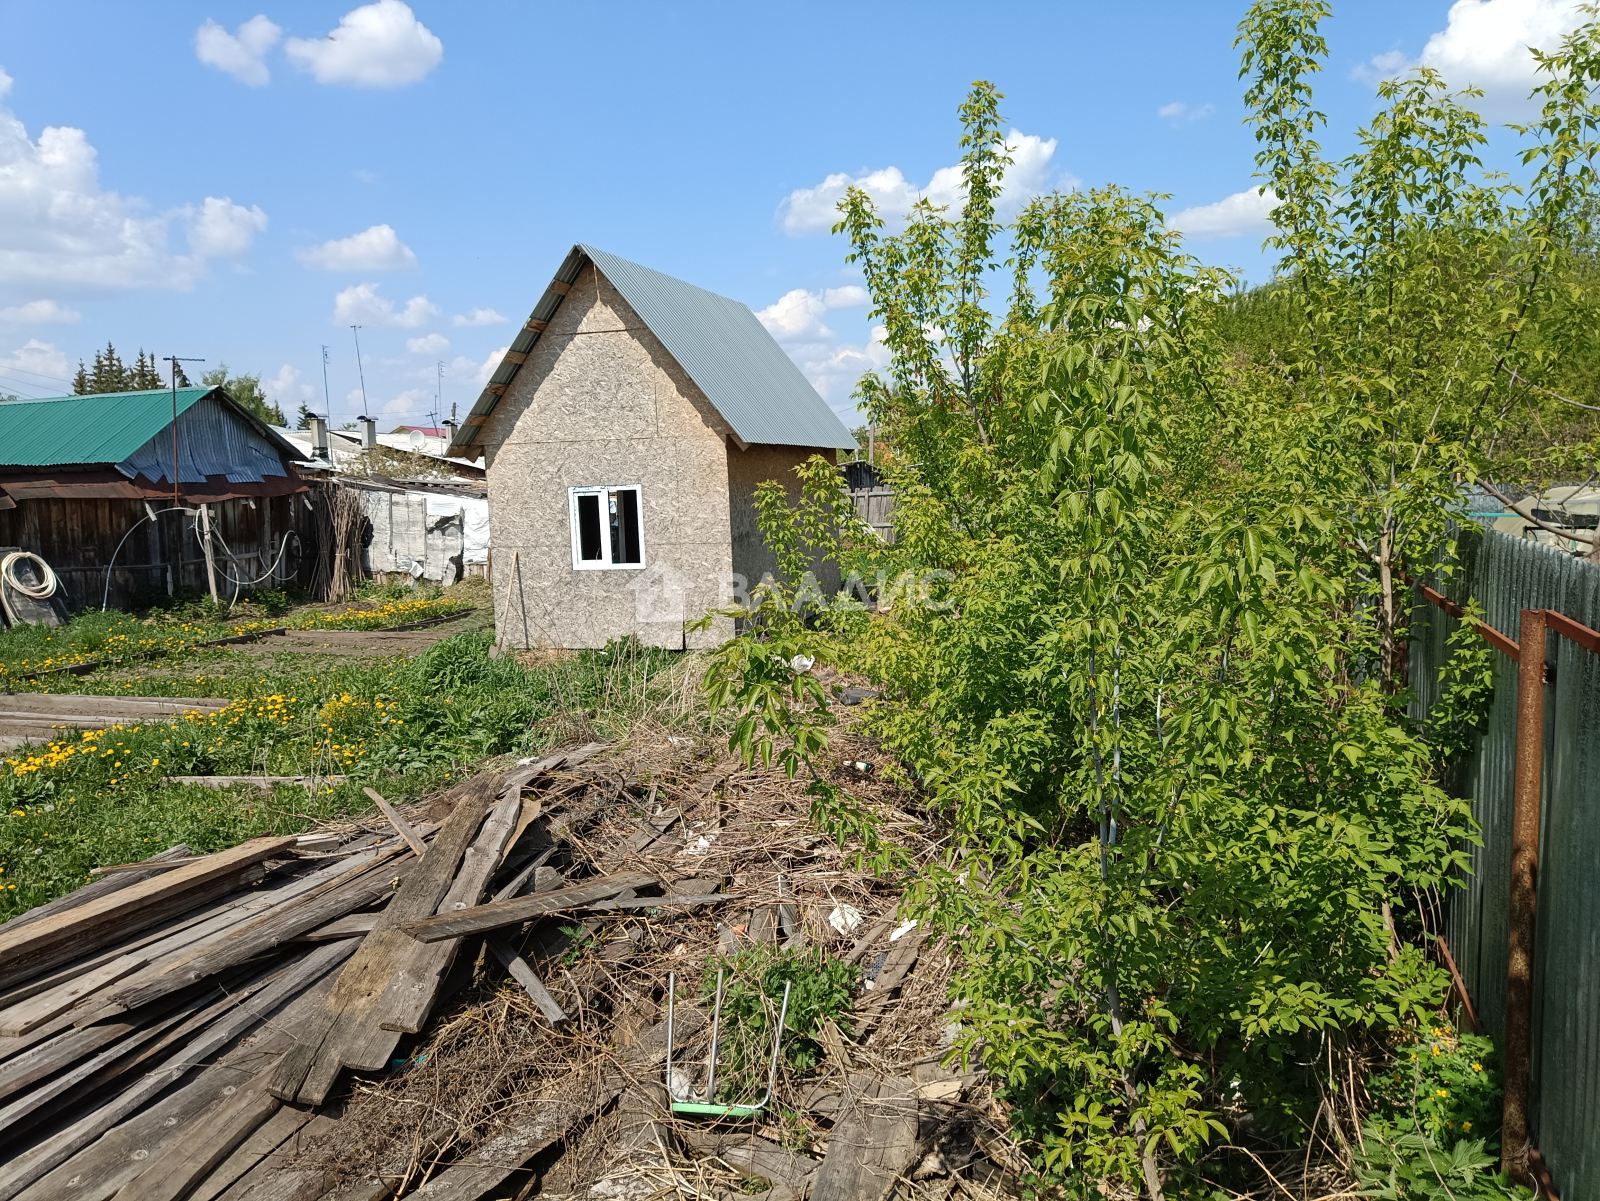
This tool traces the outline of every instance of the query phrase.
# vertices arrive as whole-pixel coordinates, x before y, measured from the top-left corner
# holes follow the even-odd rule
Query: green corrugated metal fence
[[[1555,665],[1555,682],[1547,686],[1533,1025],[1532,1127],[1563,1201],[1600,1201],[1600,657],[1552,634],[1544,657]],[[1459,767],[1455,784],[1472,802],[1485,845],[1473,849],[1473,875],[1468,888],[1449,897],[1445,934],[1480,1018],[1498,1041],[1504,1027],[1518,666],[1497,652],[1495,690],[1488,726],[1475,752]],[[1489,624],[1515,640],[1522,609],[1552,609],[1592,628],[1600,628],[1600,567],[1534,542],[1492,532],[1463,540],[1463,572],[1443,591],[1460,604],[1477,599]],[[1412,715],[1424,717],[1438,697],[1438,668],[1457,622],[1419,597],[1413,615],[1411,682],[1417,698]]]

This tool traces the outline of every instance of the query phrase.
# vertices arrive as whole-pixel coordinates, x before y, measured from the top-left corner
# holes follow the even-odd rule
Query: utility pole
[[[328,382],[329,347],[325,344],[321,345],[322,358],[322,366],[324,378],[325,404],[325,416],[331,419],[331,403]]]
[[[364,371],[362,365],[359,344],[359,325],[351,324],[353,334],[358,365],[358,376],[360,383],[362,398],[362,413],[363,417],[367,416],[367,398],[364,383]]]
[[[179,489],[179,466],[177,381],[181,371],[180,364],[184,362],[200,363],[206,361],[201,358],[185,358],[177,356],[167,356],[171,371],[172,429],[172,441],[173,449],[172,468],[173,508],[181,508]],[[182,541],[181,532],[173,549],[173,588],[181,586]],[[210,565],[210,550],[207,544],[205,551],[209,569]],[[212,595],[216,597],[214,575],[211,581]],[[180,532],[182,527],[180,514]]]

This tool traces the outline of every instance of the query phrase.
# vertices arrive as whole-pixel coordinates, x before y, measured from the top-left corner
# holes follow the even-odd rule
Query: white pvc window
[[[641,503],[641,487],[637,485],[570,487],[569,497],[573,566],[579,570],[636,569],[644,567]]]

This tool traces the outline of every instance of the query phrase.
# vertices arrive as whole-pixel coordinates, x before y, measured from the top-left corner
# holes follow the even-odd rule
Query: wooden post
[[[1542,778],[1546,616],[1544,610],[1522,609],[1519,639],[1518,709],[1509,919],[1509,959],[1505,1014],[1504,1097],[1501,1168],[1515,1179],[1526,1173],[1530,1140],[1528,1113],[1531,1070],[1531,1031],[1537,875]]]
[[[216,579],[211,535],[210,504],[199,504],[199,517],[203,530],[202,545],[206,567],[209,590],[213,601],[219,603],[219,597]]]

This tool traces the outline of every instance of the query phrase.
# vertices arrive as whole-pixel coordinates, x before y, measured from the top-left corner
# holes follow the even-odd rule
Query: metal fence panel
[[[1556,679],[1547,694],[1534,999],[1532,1114],[1535,1138],[1566,1201],[1600,1201],[1600,744],[1600,657],[1552,634],[1545,655],[1556,666]],[[1472,849],[1472,878],[1450,898],[1445,933],[1482,1021],[1497,1038],[1503,1035],[1507,956],[1511,837],[1518,667],[1497,654],[1494,696],[1486,729],[1474,753],[1453,774],[1481,826],[1483,845]],[[1538,543],[1492,532],[1463,539],[1462,572],[1444,591],[1462,605],[1471,597],[1484,607],[1487,622],[1515,639],[1523,608],[1550,608],[1591,627],[1600,627],[1600,567]],[[1446,656],[1445,639],[1460,623],[1422,601],[1414,612],[1411,670],[1415,717],[1424,718],[1439,698],[1438,671]]]

